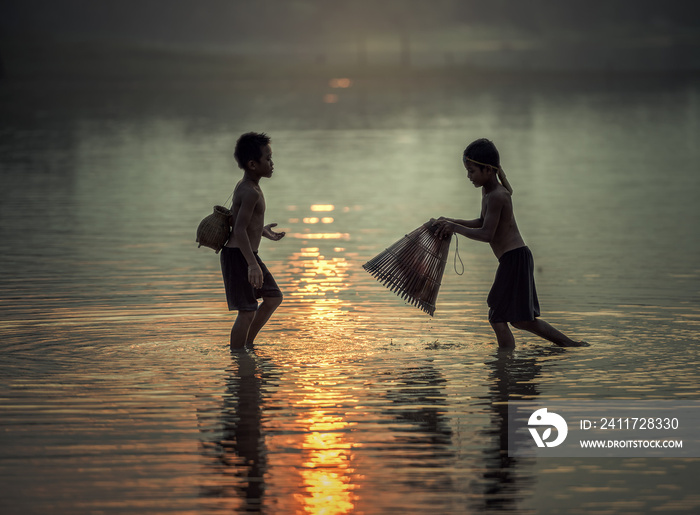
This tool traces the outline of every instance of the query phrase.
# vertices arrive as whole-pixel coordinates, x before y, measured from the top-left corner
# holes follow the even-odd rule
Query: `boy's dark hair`
[[[477,164],[490,165],[496,169],[500,167],[500,158],[499,153],[493,142],[485,138],[481,138],[474,141],[468,145],[463,154],[464,159],[468,159],[471,160]]]
[[[238,164],[239,168],[244,169],[248,162],[251,160],[258,162],[262,157],[262,148],[270,143],[271,139],[264,133],[249,132],[242,135],[237,141],[234,152],[234,157]]]

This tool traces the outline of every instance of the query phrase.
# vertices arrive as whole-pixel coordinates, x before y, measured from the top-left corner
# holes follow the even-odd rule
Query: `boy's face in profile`
[[[483,186],[487,182],[488,178],[488,173],[486,167],[481,167],[470,162],[465,159],[463,162],[465,167],[467,171],[467,175],[468,179],[472,182],[474,186],[478,188]]]
[[[271,147],[269,144],[262,147],[262,155],[259,161],[250,161],[249,165],[252,171],[254,171],[257,176],[268,178],[272,176],[274,167],[272,159],[272,152]]]

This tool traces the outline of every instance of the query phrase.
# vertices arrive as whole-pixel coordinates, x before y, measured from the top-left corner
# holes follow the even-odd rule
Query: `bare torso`
[[[259,185],[249,180],[243,179],[235,186],[231,210],[232,212],[230,223],[233,229],[226,245],[228,247],[243,248],[249,243],[250,247],[253,252],[257,252],[259,247],[262,236],[264,224],[264,216],[266,207],[264,195]],[[245,223],[244,229],[247,236],[248,242],[241,241],[245,239],[236,237],[236,223]],[[251,209],[248,213],[248,209],[244,209],[245,213],[240,211],[246,200]]]
[[[513,213],[512,196],[503,186],[499,186],[495,191],[483,195],[481,216],[482,220],[486,217],[486,213],[488,209],[490,200],[498,196],[501,211],[496,228],[490,243],[491,248],[498,259],[505,253],[511,250],[525,246],[524,241],[520,233]]]

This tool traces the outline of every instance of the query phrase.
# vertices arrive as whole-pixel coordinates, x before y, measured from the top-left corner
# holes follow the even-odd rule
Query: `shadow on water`
[[[397,423],[394,434],[394,442],[398,448],[404,452],[406,467],[432,468],[431,475],[420,475],[420,487],[436,491],[452,491],[452,480],[445,466],[455,458],[452,443],[452,432],[447,415],[449,406],[445,390],[447,381],[428,359],[423,363],[405,368],[397,372],[393,379],[400,387],[386,390],[386,408],[383,412]],[[406,486],[415,486],[410,478],[415,476],[406,475]]]
[[[459,376],[443,370],[433,356],[406,363],[380,374],[374,396],[358,399],[357,409],[367,416],[364,420],[337,409],[338,402],[354,383],[339,383],[329,388],[334,391],[310,404],[289,399],[277,416],[287,420],[276,427],[266,427],[264,410],[277,410],[274,400],[264,401],[271,388],[279,393],[293,383],[297,392],[316,388],[323,367],[305,367],[276,376],[265,359],[253,354],[235,354],[227,371],[225,393],[217,411],[203,409],[197,412],[200,429],[200,450],[206,469],[200,492],[201,502],[212,512],[234,509],[240,512],[266,512],[273,506],[286,509],[302,508],[309,513],[351,513],[353,509],[416,508],[474,512],[495,511],[519,511],[532,492],[536,481],[535,460],[508,457],[508,400],[532,399],[544,393],[540,381],[547,361],[561,356],[567,351],[557,348],[537,348],[520,351],[497,351],[485,359],[487,392],[472,398],[469,410],[474,408],[467,443],[459,443],[450,414],[456,409],[450,393],[464,391],[464,381],[473,382],[474,376]],[[294,422],[313,420],[317,422],[301,444],[279,449],[279,437],[294,437],[299,428]],[[342,463],[314,456],[321,451],[325,454],[343,453]],[[478,441],[479,455],[463,454]],[[377,434],[376,422],[381,420],[384,435]],[[377,486],[382,483],[385,497],[378,496]],[[358,448],[347,438],[366,442]],[[316,489],[325,490],[325,495],[318,499]],[[481,415],[485,415],[485,425],[477,423]],[[279,453],[293,453],[286,457]]]
[[[230,508],[247,512],[258,512],[262,510],[265,487],[264,479],[267,468],[267,462],[262,425],[262,398],[261,387],[266,380],[259,358],[252,353],[232,353],[232,365],[227,369],[226,388],[217,425],[210,427],[206,422],[208,412],[199,413],[201,437],[201,452],[210,476],[200,490],[200,496],[216,511]]]
[[[526,471],[534,465],[534,459],[515,458],[508,455],[508,401],[535,398],[541,394],[541,388],[537,380],[541,375],[543,368],[542,360],[563,354],[566,350],[556,347],[536,348],[526,354],[511,350],[498,349],[485,363],[489,371],[489,390],[486,399],[490,409],[491,427],[479,433],[491,442],[482,449],[484,464],[483,473],[484,487],[483,494],[472,508],[477,512],[488,511],[517,511],[519,504],[532,489],[536,476]]]

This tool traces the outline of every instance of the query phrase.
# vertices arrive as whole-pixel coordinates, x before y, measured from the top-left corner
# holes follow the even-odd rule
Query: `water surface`
[[[697,459],[514,459],[505,454],[508,399],[697,399],[700,271],[697,221],[700,91],[697,81],[646,80],[582,80],[478,86],[467,83],[378,84],[359,81],[338,90],[326,83],[45,86],[6,84],[0,90],[0,323],[3,364],[0,370],[0,505],[3,513],[220,513],[246,510],[267,513],[465,513],[482,511],[639,513],[653,510],[697,512],[700,506],[694,480],[700,465]],[[487,245],[459,239],[464,275],[455,273],[453,245],[434,319],[407,305],[362,270],[361,264],[428,219],[440,215],[477,218],[481,194],[466,181],[460,155],[467,142],[482,136],[495,140],[511,183],[519,226],[534,255],[543,318],[574,337],[589,340],[591,348],[563,350],[519,332],[515,352],[499,353],[487,321],[485,299],[497,264]],[[262,184],[268,203],[267,221],[288,232],[283,241],[264,243],[260,252],[285,294],[285,302],[260,336],[255,353],[231,356],[226,346],[233,315],[227,312],[217,255],[194,244],[195,229],[214,204],[225,204],[240,174],[231,156],[237,136],[249,130],[267,131],[273,138],[275,176]]]

